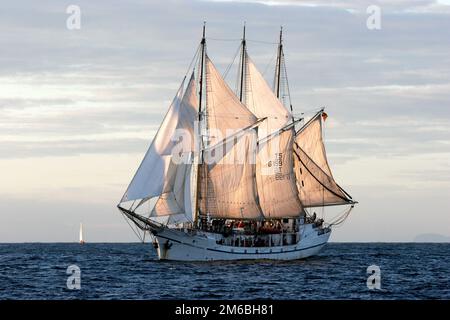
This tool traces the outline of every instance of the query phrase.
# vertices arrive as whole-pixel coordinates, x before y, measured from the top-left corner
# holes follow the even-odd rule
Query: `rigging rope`
[[[273,42],[258,40],[247,39],[246,41],[257,43],[265,44],[278,45],[278,42]]]
[[[194,63],[197,59],[198,54],[199,56],[199,50],[200,52],[201,45],[198,46],[193,58],[192,59],[185,74],[184,79],[186,78],[190,71]]]
[[[263,73],[262,72],[263,76],[264,76],[268,70],[269,66],[272,65],[273,61],[275,58],[277,54],[277,53],[274,49],[274,54],[272,56],[270,60],[266,66]]]
[[[207,40],[218,41],[242,41],[242,39],[238,38],[216,38],[206,37]],[[277,42],[273,42],[258,40],[246,39],[246,41],[251,42],[263,44],[268,44],[275,45],[279,44]]]
[[[296,150],[295,149],[293,150],[294,154],[303,166],[318,183],[322,185],[325,189],[337,197],[345,201],[350,202],[349,199],[347,199],[336,193],[325,185],[321,180],[316,177],[306,165]],[[310,160],[313,164],[314,162],[300,147],[296,142],[295,142],[294,141],[295,146],[304,153],[307,158],[307,160]],[[319,167],[318,166],[319,172],[320,172],[326,176],[329,176]]]
[[[241,39],[231,38],[216,38],[206,37],[207,40],[220,41],[241,41]]]
[[[137,232],[136,231],[129,222],[130,221],[126,218],[124,213],[122,211],[121,213],[124,219],[135,234],[139,239],[140,240],[142,241],[142,239],[139,233]]]
[[[232,61],[228,66],[225,71],[223,75],[224,80],[227,76],[236,59],[236,58],[239,53],[241,46],[238,46],[238,49],[237,49]]]
[[[293,109],[291,97],[289,84],[287,70],[286,64],[284,56],[284,51],[282,55],[283,58],[283,62],[284,72],[286,84],[288,96],[289,103],[291,111],[292,115],[293,113]]]
[[[349,208],[343,211],[333,218],[330,223],[327,223],[328,226],[338,226],[342,224],[347,218],[354,207],[353,203]]]

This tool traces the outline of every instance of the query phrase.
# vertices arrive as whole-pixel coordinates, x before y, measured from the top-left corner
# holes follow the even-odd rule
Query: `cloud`
[[[384,11],[391,13],[450,13],[450,3],[445,0],[399,0],[395,1],[381,0],[370,0],[348,1],[330,1],[320,0],[316,1],[306,0],[209,0],[215,2],[238,3],[242,4],[244,3],[257,4],[269,6],[288,6],[301,7],[324,8],[329,7],[343,9],[351,13],[366,13],[366,8],[372,5],[377,5]]]

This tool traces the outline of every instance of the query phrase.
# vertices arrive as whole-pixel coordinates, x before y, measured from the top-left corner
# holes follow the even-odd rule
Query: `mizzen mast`
[[[205,53],[205,47],[206,43],[205,32],[205,28],[206,24],[204,21],[203,30],[201,44],[201,55],[200,60],[201,58],[200,66],[199,87],[199,119],[197,120],[201,121],[202,119],[202,104],[203,84],[204,63]]]

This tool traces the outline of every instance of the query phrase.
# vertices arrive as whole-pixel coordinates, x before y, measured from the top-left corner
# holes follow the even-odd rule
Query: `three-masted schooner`
[[[160,259],[195,261],[248,259],[277,259],[284,260],[305,258],[318,253],[328,241],[333,223],[326,223],[308,208],[339,205],[350,205],[339,221],[343,221],[356,202],[335,182],[326,155],[322,137],[322,127],[326,114],[322,108],[308,120],[294,118],[291,105],[286,109],[281,96],[282,77],[286,74],[281,30],[278,49],[274,88],[270,87],[249,56],[244,32],[239,53],[239,79],[236,92],[231,89],[214,65],[206,51],[205,25],[203,28],[203,36],[188,72],[190,77],[186,84],[184,79],[142,162],[118,205],[119,210],[134,223],[135,230],[150,234]]]

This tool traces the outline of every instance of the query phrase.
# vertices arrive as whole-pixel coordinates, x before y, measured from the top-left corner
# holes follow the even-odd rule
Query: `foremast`
[[[240,78],[240,83],[239,98],[241,103],[245,103],[244,99],[245,83],[246,60],[246,27],[244,22],[243,31],[243,36],[241,42],[241,49]]]
[[[202,168],[201,164],[204,162],[204,155],[203,151],[204,147],[204,143],[201,124],[204,117],[203,118],[202,104],[203,96],[204,68],[205,61],[206,47],[206,39],[205,35],[206,29],[206,23],[204,22],[201,42],[200,53],[200,62],[199,85],[198,114],[198,137],[200,143],[197,144],[198,149],[197,164],[196,176],[195,205],[193,213],[194,213],[194,226],[197,226],[200,213],[199,210],[200,209],[199,202],[199,196],[201,185],[201,179],[199,179],[200,171]],[[205,179],[205,183],[207,183],[207,179]]]

